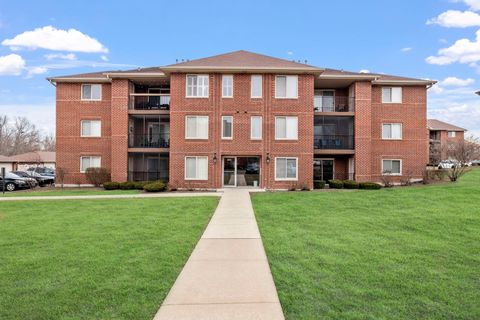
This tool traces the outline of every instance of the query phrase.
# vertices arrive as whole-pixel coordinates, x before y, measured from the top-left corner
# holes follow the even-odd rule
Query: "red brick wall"
[[[80,156],[101,156],[101,166],[111,169],[111,114],[110,110],[111,98],[111,84],[102,84],[102,101],[81,101],[81,83],[57,83],[56,98],[56,166],[64,168],[66,172],[64,180],[64,184],[83,184],[87,183],[84,173],[80,173]],[[80,120],[101,120],[101,137],[97,138],[84,138],[80,137]]]
[[[116,79],[112,81],[111,108],[111,120],[112,126],[111,138],[112,142],[111,149],[111,173],[112,181],[126,181],[128,177],[128,114],[129,88],[129,82],[125,79]]]
[[[440,131],[440,140],[441,156],[441,160],[445,160],[448,159],[448,154],[447,149],[449,144],[452,143],[456,143],[464,140],[464,132],[462,131],[456,131],[456,133],[455,137],[448,137],[448,131]]]
[[[354,84],[355,106],[355,154],[355,180],[360,181],[370,181],[372,177],[372,164],[371,166],[372,158],[372,87],[370,82],[357,82]]]

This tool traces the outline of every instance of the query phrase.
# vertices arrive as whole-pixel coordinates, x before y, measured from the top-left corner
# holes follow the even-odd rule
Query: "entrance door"
[[[314,180],[320,180],[327,181],[333,179],[334,175],[334,160],[332,159],[314,159]]]
[[[234,157],[227,157],[223,158],[223,185],[227,187],[235,187],[236,185],[236,158]]]

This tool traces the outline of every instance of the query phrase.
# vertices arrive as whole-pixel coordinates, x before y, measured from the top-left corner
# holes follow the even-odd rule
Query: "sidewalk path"
[[[202,197],[215,196],[219,197],[223,195],[221,192],[171,192],[167,193],[150,193],[128,194],[120,194],[114,195],[110,194],[102,195],[83,195],[61,196],[29,196],[7,197],[0,197],[0,201],[23,201],[46,200],[67,200],[90,199],[110,199],[133,198],[147,198],[180,197]]]
[[[281,307],[263,246],[251,203],[248,190],[242,189],[225,189],[219,204],[203,235],[156,315],[154,320],[174,319],[213,319],[246,320],[250,319],[267,320],[284,319]]]

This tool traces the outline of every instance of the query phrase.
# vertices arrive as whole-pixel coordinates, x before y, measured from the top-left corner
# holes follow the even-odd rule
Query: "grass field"
[[[32,190],[24,190],[12,192],[7,192],[6,191],[4,195],[0,190],[0,198],[4,196],[7,197],[39,196],[64,196],[87,195],[104,195],[131,194],[135,194],[141,192],[140,190],[105,190],[102,188],[64,188],[63,190],[60,188],[42,188],[38,187]]]
[[[252,194],[253,204],[283,309],[288,319],[480,319],[480,169],[465,176],[457,183],[406,188],[385,189],[377,191],[331,192],[301,192]]]
[[[198,240],[216,206],[218,198],[199,198],[83,200],[0,203],[0,319],[151,319],[161,304]]]

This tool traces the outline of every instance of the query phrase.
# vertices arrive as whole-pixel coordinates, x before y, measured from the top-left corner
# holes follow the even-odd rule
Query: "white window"
[[[84,137],[100,137],[101,135],[101,121],[99,120],[82,120],[81,123],[81,136]]]
[[[295,76],[276,76],[275,89],[275,97],[278,98],[297,98],[298,96],[298,76],[294,75]]]
[[[297,172],[298,170],[297,165],[298,159],[296,158],[288,158],[284,157],[286,158],[275,158],[275,179],[278,180],[297,180]]]
[[[275,117],[275,140],[298,140],[298,117]]]
[[[455,137],[456,137],[456,132],[454,131],[449,131],[448,133],[448,137],[452,138]]]
[[[186,116],[186,139],[208,139],[209,125],[209,116]]]
[[[222,116],[222,139],[232,139],[233,137],[233,116]]]
[[[262,138],[262,117],[260,116],[252,116],[251,119],[251,139],[256,140],[261,140]]]
[[[81,100],[89,100],[100,101],[102,98],[102,85],[98,84],[83,84],[81,88]]]
[[[186,96],[189,97],[193,97],[208,98],[209,94],[209,79],[208,75],[186,75],[187,79],[186,84],[187,85],[186,92]]]
[[[251,98],[262,98],[263,94],[262,93],[263,89],[262,88],[262,79],[263,79],[262,75],[252,75],[251,78]]]
[[[87,168],[91,168],[92,167],[96,168],[101,167],[101,157],[99,156],[84,156],[80,157],[80,172],[83,173],[85,172]]]
[[[223,75],[222,78],[222,97],[225,98],[229,98],[233,97],[233,75]]]
[[[387,175],[401,175],[402,170],[401,169],[401,160],[382,160],[382,174]]]
[[[402,87],[382,87],[382,103],[402,103]]]
[[[204,156],[193,156],[189,157],[185,157],[185,180],[208,180],[208,157]]]
[[[398,140],[402,139],[402,124],[400,123],[386,123],[382,125],[382,139],[389,139]]]

